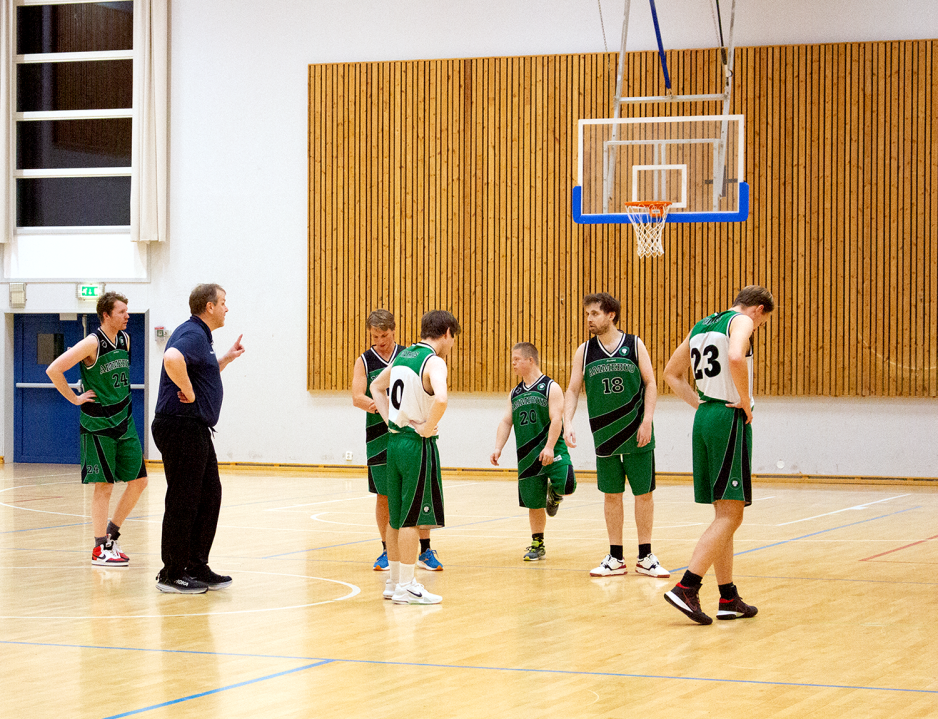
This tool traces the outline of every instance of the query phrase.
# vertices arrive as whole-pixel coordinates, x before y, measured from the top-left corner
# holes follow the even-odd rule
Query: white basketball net
[[[630,216],[636,239],[637,253],[639,257],[660,256],[664,254],[662,239],[670,202],[635,202],[626,204],[626,212]]]

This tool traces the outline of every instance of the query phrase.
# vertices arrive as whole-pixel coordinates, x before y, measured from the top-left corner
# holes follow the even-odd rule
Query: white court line
[[[267,612],[307,608],[350,599],[360,594],[361,590],[358,586],[344,581],[313,576],[243,570],[233,570],[232,573],[256,574],[322,581],[345,586],[350,590],[347,594],[333,599],[329,599],[317,602],[291,606],[225,611],[192,612],[181,614],[149,614],[68,616],[19,615],[9,616],[0,616],[0,619],[38,619],[43,621],[55,619],[90,620],[127,619],[147,619],[156,618],[205,616],[216,615],[230,615]],[[163,604],[173,601],[176,597],[168,597],[162,600]],[[96,568],[86,566],[73,568],[80,570]]]
[[[63,516],[78,517],[86,519],[90,517],[86,515],[65,513],[34,509],[30,508],[25,508],[15,505],[0,503],[1,506],[17,509],[25,511]],[[0,490],[0,492],[4,492],[19,488],[24,489],[60,484],[73,484],[73,482],[54,482],[41,485],[18,485]],[[47,475],[50,476],[67,476],[65,475]]]
[[[893,500],[894,499],[910,496],[910,494],[904,494],[879,500],[837,510],[823,514],[801,519],[775,525],[779,527],[823,517],[828,516],[847,511],[865,509],[872,505]]]
[[[369,494],[363,497],[354,497],[316,502],[302,504],[276,508],[270,508],[263,510],[268,512],[277,511],[284,511],[296,508],[314,506],[333,503],[349,501],[356,501],[376,496]]]
[[[753,499],[753,501],[761,501],[775,498],[775,496],[769,496],[767,497],[758,497]]]
[[[356,501],[373,498],[375,494],[371,494],[361,497],[353,497],[331,500],[327,500],[275,508],[270,508],[263,510],[268,512],[279,511],[286,511],[298,508],[334,503],[350,501]],[[454,485],[447,485],[446,488],[450,489],[467,486],[471,486],[477,484],[476,482]]]
[[[332,521],[323,519],[320,517],[331,512],[322,512],[310,516],[311,520],[325,523],[339,525],[348,526],[369,527],[374,526],[367,524],[359,524],[347,522]]]

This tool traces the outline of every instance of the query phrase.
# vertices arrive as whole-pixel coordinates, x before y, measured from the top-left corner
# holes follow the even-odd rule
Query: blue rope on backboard
[[[649,0],[657,41],[660,60],[665,80],[665,86],[668,91],[671,91],[671,86],[662,39],[654,0]]]

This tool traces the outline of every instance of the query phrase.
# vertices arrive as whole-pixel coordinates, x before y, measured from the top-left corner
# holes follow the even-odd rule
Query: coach
[[[224,326],[227,311],[225,290],[216,284],[200,284],[190,294],[189,305],[192,316],[172,333],[164,353],[155,417],[151,429],[157,447],[162,455],[167,486],[162,531],[161,553],[164,566],[156,578],[158,590],[165,592],[193,594],[226,588],[232,584],[232,577],[215,574],[207,565],[217,526],[222,493],[212,435],[220,413],[223,397],[223,388],[220,371],[244,352],[240,336],[224,357],[216,358],[212,343],[212,331]]]

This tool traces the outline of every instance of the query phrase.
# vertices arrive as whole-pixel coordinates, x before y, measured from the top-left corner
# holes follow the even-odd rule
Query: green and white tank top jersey
[[[638,363],[637,339],[635,335],[622,333],[616,345],[610,352],[595,335],[586,343],[583,372],[590,424],[594,439],[596,455],[602,457],[646,452],[654,448],[654,432],[649,443],[640,449],[637,444],[637,431],[643,420],[645,390]]]
[[[690,333],[689,341],[694,378],[701,401],[717,401],[725,403],[738,403],[740,398],[732,377],[729,365],[729,336],[731,321],[741,313],[731,310],[713,314],[697,322]],[[751,338],[750,345],[746,356],[748,368],[750,395],[750,407],[754,404],[752,396],[753,372],[753,352]]]
[[[517,448],[518,470],[519,479],[537,476],[544,469],[538,457],[546,442],[551,422],[549,412],[549,393],[554,381],[545,375],[541,375],[530,387],[522,382],[515,387],[511,394],[512,416]],[[554,447],[554,462],[569,462],[569,453],[561,433]]]
[[[111,341],[102,329],[98,328],[94,333],[98,343],[97,358],[90,367],[80,362],[80,370],[82,385],[85,391],[93,390],[96,396],[94,401],[80,405],[80,423],[81,431],[95,433],[106,432],[118,436],[126,430],[131,413],[131,401],[129,375],[129,337],[124,331],[118,331],[115,343]]]
[[[378,413],[367,412],[365,417],[367,466],[386,465],[388,427]],[[372,346],[361,355],[367,375],[367,385],[365,396],[373,398],[370,389],[371,382],[393,361],[400,351],[404,349],[401,345],[395,344],[390,358],[386,361]]]
[[[410,422],[422,423],[428,419],[433,402],[433,396],[424,390],[423,375],[427,361],[436,355],[435,350],[426,343],[418,342],[400,351],[391,365],[390,390],[389,427],[391,432],[411,433],[418,434]]]

